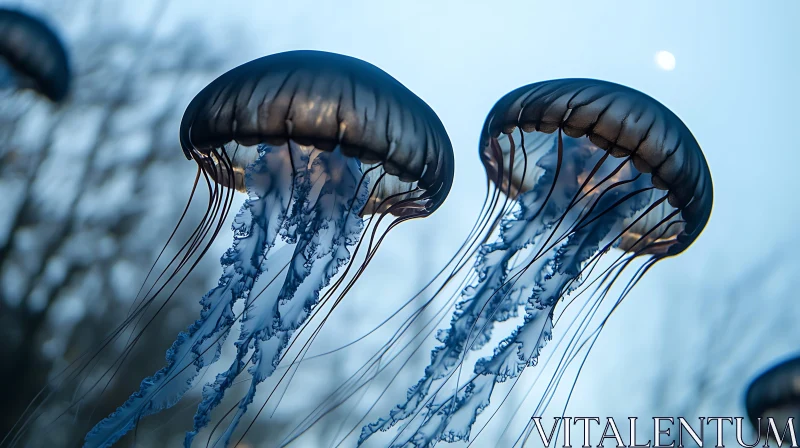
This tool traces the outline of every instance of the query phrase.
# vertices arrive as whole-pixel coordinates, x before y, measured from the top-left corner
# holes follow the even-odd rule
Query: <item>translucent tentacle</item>
[[[509,263],[520,251],[537,242],[547,229],[552,228],[568,210],[580,187],[578,175],[592,155],[588,150],[578,147],[565,152],[559,148],[560,136],[554,139],[550,151],[537,162],[542,171],[535,188],[518,198],[519,209],[502,223],[499,242],[482,246],[475,268],[478,274],[477,283],[466,288],[462,294],[463,299],[458,303],[449,330],[438,332],[437,339],[444,344],[433,350],[430,364],[425,370],[424,377],[409,390],[406,401],[392,409],[389,416],[362,428],[359,444],[363,443],[374,433],[388,429],[418,412],[434,381],[448,378],[452,371],[460,362],[468,348],[474,350],[481,348],[490,338],[494,322],[500,322],[516,315],[516,309],[526,301],[540,274],[541,267],[549,261],[544,257],[531,261],[540,267],[516,273],[515,281],[509,283]],[[559,157],[567,157],[566,163],[559,165]]]
[[[517,377],[525,368],[536,364],[540,351],[552,337],[552,311],[559,298],[567,293],[567,286],[571,289],[578,286],[575,277],[580,270],[581,265],[597,251],[601,242],[610,231],[610,226],[597,224],[571,236],[564,246],[551,250],[557,254],[540,274],[541,281],[527,302],[525,321],[511,336],[503,340],[495,350],[493,356],[481,359],[476,363],[475,372],[477,376],[468,382],[455,394],[445,400],[443,406],[429,406],[424,419],[409,440],[417,447],[430,447],[438,440],[453,441],[468,440],[471,428],[480,412],[488,406],[495,383]],[[588,246],[595,250],[582,250]]]
[[[274,224],[280,222],[290,193],[288,189],[280,191],[281,182],[260,180],[249,190],[249,196],[234,220],[234,243],[221,259],[223,273],[217,286],[201,300],[201,317],[179,336],[167,353],[167,365],[152,376],[143,380],[140,389],[113,413],[94,427],[86,436],[84,447],[105,447],[110,446],[135,426],[139,419],[174,405],[191,386],[200,369],[218,359],[222,345],[235,317],[232,311],[233,304],[239,299],[248,297],[253,285],[261,271],[260,263],[279,226]],[[282,156],[272,153],[258,160],[248,169],[255,177],[268,178],[278,175],[278,171],[266,169],[281,163]]]
[[[622,230],[627,219],[647,206],[650,198],[648,194],[634,196],[612,208],[617,201],[641,187],[641,183],[633,182],[610,191],[599,199],[593,212],[572,223],[576,227],[563,244],[552,249],[552,262],[540,268],[535,285],[527,284],[526,288],[533,288],[527,303],[524,323],[516,329],[512,335],[501,342],[493,355],[479,360],[475,367],[475,376],[456,392],[441,402],[428,405],[424,416],[414,430],[407,426],[401,433],[412,434],[392,446],[401,447],[410,444],[417,447],[431,447],[439,440],[449,442],[468,440],[472,426],[480,413],[489,406],[494,384],[516,377],[527,367],[536,365],[540,351],[552,337],[553,309],[561,298],[578,288],[583,280],[581,273],[587,262],[605,246],[613,243]]]
[[[220,403],[225,393],[233,384],[237,376],[241,373],[245,366],[245,358],[253,341],[254,327],[260,328],[269,327],[277,317],[272,313],[273,307],[269,306],[269,299],[277,296],[286,273],[281,272],[272,284],[261,295],[260,301],[249,299],[245,306],[247,316],[243,322],[239,340],[235,343],[237,350],[236,356],[230,367],[224,372],[218,374],[214,382],[204,386],[202,400],[195,415],[193,430],[186,434],[184,444],[189,447],[198,432],[209,423],[211,411]],[[293,253],[292,246],[285,245],[276,252],[274,257],[270,257],[266,263],[265,272],[273,272],[278,271],[289,262]]]
[[[245,358],[253,342],[253,336],[264,329],[270,329],[277,318],[276,305],[280,290],[286,275],[283,269],[286,264],[291,262],[294,255],[294,245],[285,244],[272,255],[260,260],[262,271],[276,273],[276,277],[263,293],[256,297],[247,297],[242,318],[240,335],[235,344],[237,350],[235,358],[227,370],[217,375],[214,382],[205,385],[203,389],[203,399],[199,405],[194,417],[193,429],[185,435],[184,446],[190,446],[197,433],[209,423],[211,411],[221,402],[225,393],[245,367]],[[311,186],[311,180],[306,168],[308,164],[308,154],[288,148],[274,148],[267,146],[261,146],[260,158],[266,158],[271,153],[280,154],[282,161],[281,173],[294,173],[279,180],[284,184],[293,187],[290,205],[286,197],[286,205],[282,210],[292,210],[288,215],[284,214],[283,219],[276,221],[269,220],[267,214],[275,211],[268,209],[262,210],[263,217],[274,224],[270,227],[269,247],[282,243],[276,241],[279,234],[286,240],[297,240],[293,233],[297,227],[296,216],[297,208],[296,204],[306,204]],[[251,183],[258,183],[264,180],[256,178],[248,169],[245,175]]]
[[[358,243],[364,222],[357,214],[367,201],[369,191],[367,182],[361,182],[361,169],[358,161],[344,156],[337,150],[331,153],[319,153],[313,161],[309,161],[307,188],[299,200],[304,206],[295,209],[286,238],[294,249],[285,274],[269,287],[262,302],[246,309],[242,322],[242,332],[237,345],[237,369],[230,370],[209,389],[206,399],[216,406],[225,390],[215,386],[223,383],[226,389],[240,372],[246,350],[252,344],[254,351],[252,359],[253,366],[247,370],[252,376],[248,392],[240,401],[235,416],[214,446],[227,446],[235,430],[254,398],[257,386],[273,373],[293,333],[304,323],[319,300],[320,292],[350,259],[349,247]],[[208,421],[208,409],[199,409],[195,419],[195,429],[187,435],[185,443],[189,447],[194,436]]]

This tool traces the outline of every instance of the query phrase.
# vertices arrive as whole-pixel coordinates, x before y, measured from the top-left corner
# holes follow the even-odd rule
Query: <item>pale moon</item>
[[[662,69],[668,71],[674,70],[676,65],[676,61],[675,56],[671,53],[667,51],[658,51],[655,56],[655,60],[658,66]]]

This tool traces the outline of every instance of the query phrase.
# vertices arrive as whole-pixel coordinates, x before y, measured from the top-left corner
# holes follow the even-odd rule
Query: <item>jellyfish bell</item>
[[[464,288],[449,328],[436,335],[441,344],[435,348],[422,378],[387,415],[362,428],[359,444],[365,443],[374,435],[399,425],[389,445],[427,447],[442,441],[476,440],[472,430],[477,418],[489,405],[496,384],[511,380],[512,388],[526,367],[536,365],[548,341],[553,338],[557,305],[568,297],[589,296],[568,329],[574,332],[535,412],[539,416],[548,403],[566,368],[588,342],[587,355],[611,312],[602,320],[599,328],[582,339],[615,281],[634,260],[644,260],[613,305],[612,312],[655,261],[681,253],[698,237],[710,216],[713,194],[709,170],[701,149],[684,123],[663,105],[643,93],[621,85],[591,79],[566,79],[541,82],[519,88],[502,97],[489,112],[480,137],[479,152],[489,180],[514,201],[514,209],[504,215],[497,242],[482,245],[475,266],[475,280]],[[470,375],[463,366],[468,355],[491,342],[495,325],[524,315],[515,330],[497,345],[492,355],[477,359]]]
[[[258,157],[258,145],[265,144],[275,147],[291,145],[329,152],[338,149],[344,157],[357,159],[370,181],[385,178],[378,191],[371,195],[363,211],[364,215],[387,212],[398,217],[425,216],[436,210],[448,195],[453,179],[453,159],[452,148],[443,126],[430,107],[400,83],[375,66],[354,58],[318,51],[293,51],[265,57],[243,65],[223,75],[200,92],[187,108],[180,130],[180,141],[187,158],[195,158],[219,183],[245,191],[244,173],[246,165]],[[222,163],[215,151],[221,148],[229,158],[233,177],[218,168]]]
[[[793,423],[792,427],[796,436],[800,434],[800,357],[795,357],[780,363],[759,374],[750,384],[747,389],[745,399],[745,405],[748,417],[754,429],[759,432],[759,436],[766,441],[768,435],[774,442],[776,429],[783,440],[791,436],[788,431],[784,432],[791,417]],[[773,419],[775,426],[770,426],[769,417]]]
[[[521,144],[526,139],[566,139],[569,145],[586,149],[596,155],[608,154],[612,157],[607,166],[613,166],[613,158],[629,161],[627,169],[649,179],[655,189],[667,192],[667,202],[620,236],[619,249],[630,250],[634,240],[648,247],[642,254],[679,254],[694,241],[705,226],[711,212],[713,193],[708,167],[698,144],[688,129],[678,117],[663,105],[645,94],[624,86],[604,81],[581,79],[565,79],[538,83],[522,87],[504,96],[493,108],[486,120],[481,137],[481,159],[489,178],[515,196],[534,189],[536,181],[545,169],[524,163],[532,159],[525,148],[515,148],[514,136],[519,134]],[[679,209],[680,213],[665,232],[654,232],[648,237],[642,237],[654,218]],[[589,180],[599,179],[598,173],[589,173],[590,165],[582,174]],[[513,163],[509,158],[515,151],[517,160]],[[592,188],[591,180],[585,188]]]
[[[66,50],[62,42],[50,26],[40,19],[22,11],[0,8],[0,60],[0,88],[32,89],[56,103],[62,102],[68,93],[70,82],[70,69]]]

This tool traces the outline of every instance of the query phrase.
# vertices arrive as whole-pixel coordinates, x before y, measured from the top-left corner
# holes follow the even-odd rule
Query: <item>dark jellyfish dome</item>
[[[762,418],[762,427],[766,426],[766,417],[774,417],[778,430],[782,432],[785,419],[794,416],[796,428],[800,425],[800,356],[778,364],[764,372],[754,379],[748,387],[745,399],[745,405],[749,419],[754,428],[758,428],[758,418]]]
[[[21,79],[26,87],[30,87],[44,95],[54,102],[59,102],[64,99],[69,89],[70,79],[70,72],[67,54],[63,44],[51,28],[40,19],[19,11],[0,8],[0,54],[11,68]]]
[[[668,191],[668,203],[679,211],[685,224],[673,227],[675,231],[662,237],[659,241],[666,244],[668,254],[676,254],[688,247],[700,233],[709,219],[713,198],[712,182],[708,166],[698,143],[684,123],[671,111],[651,97],[631,88],[610,82],[590,79],[560,79],[536,83],[521,87],[504,96],[493,107],[486,119],[480,141],[481,158],[489,176],[494,181],[501,179],[498,172],[501,164],[490,145],[490,140],[504,134],[511,134],[517,127],[526,133],[538,132],[549,134],[561,129],[565,135],[574,138],[588,137],[591,144],[609,152],[615,158],[631,157],[635,168],[642,173],[649,173],[654,187]],[[511,193],[516,194],[530,188],[523,176],[523,166],[516,165],[511,174]],[[509,176],[505,173],[506,188]]]
[[[208,156],[215,149],[237,144],[237,154],[243,147],[252,147],[258,144],[281,145],[289,141],[327,151],[340,147],[345,156],[357,158],[365,165],[380,163],[386,175],[377,201],[417,187],[423,191],[405,206],[390,210],[395,215],[433,212],[444,201],[452,184],[454,165],[452,145],[441,121],[427,104],[386,72],[362,60],[338,54],[318,51],[289,51],[259,58],[228,71],[204,88],[189,105],[183,117],[180,130],[180,141],[186,155]],[[233,159],[233,169],[241,173],[245,164],[255,156],[251,148],[250,153]],[[235,187],[242,191],[242,180],[239,174]]]

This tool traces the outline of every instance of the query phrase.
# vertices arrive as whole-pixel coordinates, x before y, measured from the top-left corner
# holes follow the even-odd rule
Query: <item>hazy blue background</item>
[[[356,329],[365,331],[405,300],[430,273],[442,266],[466,236],[483,201],[485,176],[477,155],[477,140],[487,111],[503,94],[522,85],[552,78],[587,77],[619,82],[647,93],[674,111],[691,129],[703,149],[714,179],[715,197],[713,214],[702,236],[680,257],[663,261],[648,274],[609,323],[587,363],[567,415],[631,416],[674,415],[684,411],[707,415],[743,415],[741,389],[755,372],[797,349],[799,307],[794,287],[800,266],[794,254],[800,247],[797,235],[797,169],[800,159],[796,137],[800,98],[797,87],[800,2],[588,1],[555,2],[533,1],[249,1],[173,0],[154,3],[121,0],[113,6],[119,19],[138,29],[154,27],[159,35],[168,35],[187,21],[194,24],[180,32],[198,33],[226,49],[218,74],[260,56],[292,49],[326,50],[358,57],[383,68],[422,98],[441,116],[457,152],[455,183],[446,204],[429,219],[403,225],[394,232],[341,311],[350,340]],[[678,64],[672,72],[660,69],[654,61],[656,51],[672,51]],[[391,387],[400,396],[422,371],[418,365]],[[192,176],[174,180],[177,196],[187,191]],[[214,260],[231,241],[228,232],[221,237]],[[68,34],[76,25],[51,17]],[[216,272],[211,267],[208,286],[216,283]],[[694,391],[698,375],[703,378],[701,392]],[[159,23],[149,22],[156,7]],[[22,3],[36,11],[36,2]],[[331,332],[344,329],[333,322]],[[174,151],[179,151],[175,127]]]

